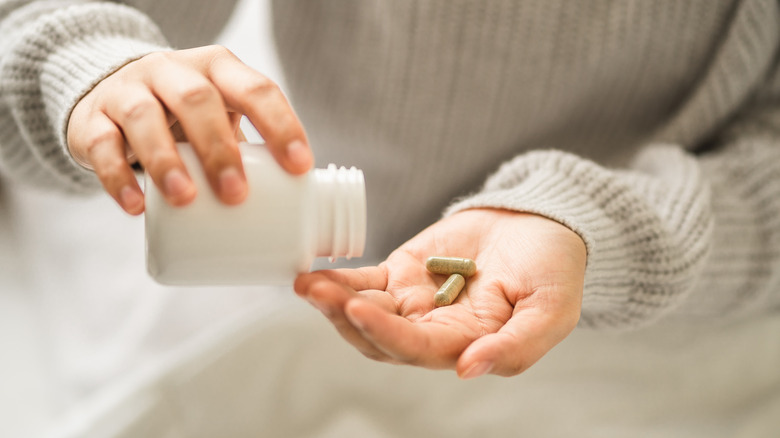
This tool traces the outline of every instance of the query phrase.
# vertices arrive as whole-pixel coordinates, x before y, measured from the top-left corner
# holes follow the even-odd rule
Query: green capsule
[[[426,262],[426,268],[430,273],[449,275],[457,273],[465,277],[469,277],[475,274],[477,269],[476,264],[473,260],[467,258],[447,257],[440,257],[434,256],[428,258]]]
[[[456,273],[451,275],[448,279],[434,295],[434,303],[435,307],[438,307],[450,305],[458,296],[465,285],[465,278],[461,275]]]

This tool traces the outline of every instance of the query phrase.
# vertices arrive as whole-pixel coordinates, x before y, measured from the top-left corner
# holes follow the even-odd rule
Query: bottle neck
[[[314,169],[313,173],[317,197],[317,257],[329,257],[332,261],[339,257],[359,257],[363,255],[366,238],[366,200],[364,176],[362,171],[353,167],[348,169],[344,167],[337,168],[334,164],[330,164],[326,169]]]

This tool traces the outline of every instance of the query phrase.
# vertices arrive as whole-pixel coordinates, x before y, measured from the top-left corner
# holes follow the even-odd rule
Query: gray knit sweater
[[[693,0],[619,1],[507,0],[485,1],[452,0],[334,1],[279,0],[274,3],[274,30],[291,98],[310,135],[318,162],[360,166],[366,172],[369,200],[368,261],[377,260],[438,217],[472,207],[495,207],[539,213],[561,222],[580,234],[588,246],[588,260],[581,326],[628,329],[673,317],[697,323],[778,311],[780,303],[780,75],[777,64],[780,39],[780,6],[776,0]],[[111,2],[2,0],[0,4],[0,160],[5,177],[21,183],[74,192],[98,191],[97,178],[70,160],[64,141],[68,114],[79,97],[118,66],[152,51],[195,46],[208,42],[224,23],[233,3],[212,1],[138,0],[121,5]]]

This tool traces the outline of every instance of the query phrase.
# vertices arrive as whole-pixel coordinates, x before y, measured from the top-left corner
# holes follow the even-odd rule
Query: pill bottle
[[[289,174],[278,165],[264,145],[244,143],[239,144],[249,189],[247,199],[239,205],[229,206],[220,202],[210,188],[197,156],[189,144],[181,143],[176,146],[198,191],[195,201],[184,207],[170,206],[147,174],[145,178],[145,229],[147,269],[152,278],[164,285],[291,285],[298,274],[309,270],[315,257],[346,258],[362,256],[365,244],[366,228],[366,198],[363,172],[353,167],[348,169],[331,164],[326,168],[316,168],[303,175],[295,176]]]

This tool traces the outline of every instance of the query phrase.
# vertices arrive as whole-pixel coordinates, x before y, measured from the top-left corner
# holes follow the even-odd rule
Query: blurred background
[[[86,198],[76,198],[4,185],[4,208],[0,212],[0,412],[0,437],[27,437],[43,432],[79,403],[104,390],[174,346],[241,312],[248,312],[260,299],[269,313],[275,304],[291,297],[272,289],[259,296],[256,290],[235,288],[226,290],[193,289],[184,291],[155,285],[145,273],[143,217],[128,217],[104,194]],[[242,0],[218,42],[232,49],[245,62],[281,84],[281,73],[271,39],[267,0]],[[249,124],[243,128],[250,142],[261,140]],[[183,292],[187,299],[177,299]],[[176,301],[176,312],[170,305]]]

